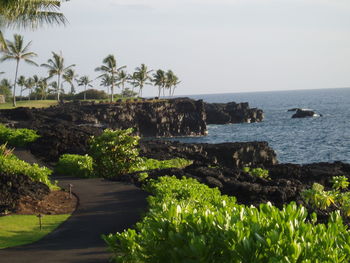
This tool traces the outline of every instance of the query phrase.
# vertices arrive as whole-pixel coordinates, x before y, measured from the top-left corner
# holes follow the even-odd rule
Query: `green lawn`
[[[16,101],[17,107],[29,107],[40,108],[52,106],[57,104],[57,101],[55,100],[33,100],[29,101]],[[6,102],[8,103],[0,104],[0,109],[13,109],[12,102]]]
[[[34,215],[14,215],[4,216],[0,217],[0,249],[32,243],[40,239],[58,227],[62,223],[71,215],[67,214],[63,215],[46,215],[42,218],[43,226],[42,230],[39,229],[39,219]]]

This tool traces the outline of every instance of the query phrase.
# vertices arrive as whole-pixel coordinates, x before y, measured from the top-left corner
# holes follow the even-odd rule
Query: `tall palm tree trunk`
[[[60,97],[60,74],[58,74],[58,80],[57,85],[58,83],[57,88],[57,100],[59,103]]]
[[[111,90],[110,101],[113,102],[114,100],[114,86],[112,83]]]
[[[23,86],[22,88],[21,86],[20,92],[20,96],[19,100],[22,101],[22,100]]]
[[[13,93],[13,107],[16,107],[16,90],[17,78],[19,65],[19,61],[17,58],[16,69],[14,82]]]
[[[159,93],[158,91],[158,98],[160,98],[161,94],[161,86],[159,86],[158,89]]]
[[[175,89],[176,87],[175,86],[173,87],[172,96],[174,96]]]
[[[124,93],[125,85],[126,84],[122,83],[122,92],[121,93],[122,97],[124,97]]]
[[[85,84],[84,95],[84,100],[86,100],[86,86]]]

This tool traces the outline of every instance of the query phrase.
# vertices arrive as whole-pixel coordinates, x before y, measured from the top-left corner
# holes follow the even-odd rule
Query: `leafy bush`
[[[193,161],[181,158],[177,158],[168,160],[160,160],[148,158],[142,158],[142,160],[141,164],[137,167],[132,167],[130,171],[133,172],[140,171],[157,169],[178,168],[183,168],[193,163]]]
[[[34,181],[43,183],[47,185],[51,189],[57,189],[58,187],[50,181],[49,177],[53,171],[45,167],[41,167],[37,164],[32,165],[24,161],[18,159],[15,155],[11,154],[0,154],[0,173],[3,172],[9,174],[23,174],[29,177]]]
[[[248,173],[252,176],[257,177],[268,179],[269,177],[269,171],[265,169],[260,168],[256,168],[244,167],[243,170],[243,172]]]
[[[324,190],[324,186],[318,183],[314,183],[311,189],[304,190],[301,194],[305,202],[318,209],[325,210],[332,206],[337,209],[340,209],[341,213],[345,216],[350,216],[350,191],[342,192],[338,191],[345,188],[349,185],[347,179],[345,176],[332,176],[333,187],[332,185],[333,190],[327,191]]]
[[[8,145],[14,146],[23,147],[30,143],[35,141],[36,140],[40,137],[36,132],[36,131],[28,129],[12,129],[0,124],[0,143],[8,143]]]
[[[113,178],[127,173],[131,171],[131,169],[136,169],[142,164],[142,160],[139,156],[139,152],[137,148],[139,141],[139,136],[132,136],[132,129],[120,130],[115,130],[107,129],[99,136],[91,138],[89,144],[90,148],[89,151],[90,155],[93,159],[95,173],[99,176],[107,178]]]
[[[335,204],[336,197],[336,193],[332,191],[325,191],[323,185],[316,183],[314,183],[311,189],[305,190],[302,192],[302,196],[306,203],[310,204],[316,208],[322,209],[326,209],[333,204]]]
[[[55,168],[55,172],[62,175],[74,176],[87,178],[92,177],[93,173],[93,161],[91,156],[85,155],[65,154],[60,157],[58,162]]]
[[[111,234],[103,237],[113,254],[115,262],[223,262],[239,263],[244,262],[329,262],[350,262],[350,233],[343,223],[339,212],[332,213],[328,224],[316,224],[317,219],[315,214],[311,214],[311,222],[306,221],[308,216],[306,209],[293,203],[286,205],[280,210],[268,203],[262,204],[257,208],[236,204],[233,197],[222,196],[217,189],[212,189],[192,179],[185,179],[179,180],[173,177],[163,177],[151,182],[146,188],[154,195],[148,198],[150,209],[142,221],[136,224],[136,230],[128,229],[121,233]]]
[[[344,176],[336,176],[332,177],[332,180],[331,180],[333,184],[332,188],[336,189],[337,190],[346,189],[349,185],[348,178]]]
[[[108,94],[104,91],[93,89],[90,89],[86,90],[86,99],[98,99],[96,100],[104,99],[108,99]],[[75,95],[74,94],[74,99],[84,99],[84,91],[83,91],[79,93]]]

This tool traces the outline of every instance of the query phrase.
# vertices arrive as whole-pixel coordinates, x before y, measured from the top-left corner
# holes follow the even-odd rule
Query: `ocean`
[[[292,91],[282,91],[264,92],[199,95],[187,96],[196,99],[202,99],[207,102],[215,103],[236,102],[248,102],[251,108],[261,108],[264,112],[265,117],[264,122],[247,124],[208,125],[208,136],[200,137],[190,137],[176,138],[176,140],[191,143],[211,143],[234,142],[261,141],[267,141],[277,154],[278,162],[285,163],[296,163],[301,164],[305,163],[341,161],[350,163],[350,88],[337,89],[304,90]],[[287,112],[291,108],[303,108],[312,109],[324,116],[311,118],[293,119],[291,117],[294,112]]]

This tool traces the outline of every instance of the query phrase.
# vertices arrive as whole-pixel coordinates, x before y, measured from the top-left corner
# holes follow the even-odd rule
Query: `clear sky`
[[[119,66],[126,65],[130,73],[143,62],[152,69],[172,69],[182,81],[177,90],[176,94],[199,94],[256,91],[350,87],[350,2],[346,0],[73,0],[63,4],[62,9],[70,23],[65,27],[46,27],[33,32],[21,32],[27,41],[33,40],[32,49],[40,56],[35,60],[39,63],[45,63],[52,51],[62,51],[67,64],[77,64],[77,73],[81,75],[87,74],[94,79],[97,75],[94,70],[108,54],[115,54]],[[20,74],[29,76],[33,74],[46,75],[46,70],[22,65]],[[7,71],[6,77],[13,79],[14,63],[0,63],[0,71]],[[144,87],[144,95],[153,96],[157,94],[157,88]],[[7,30],[4,35],[11,40],[14,31]],[[95,81],[95,87],[100,89],[99,81]]]

